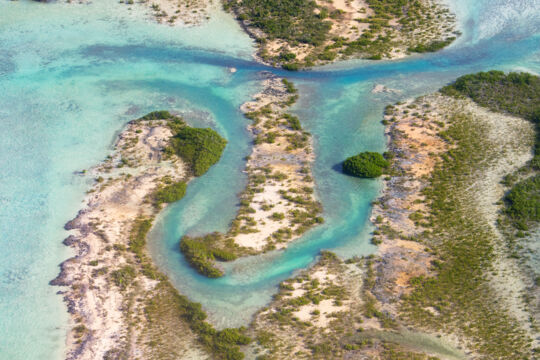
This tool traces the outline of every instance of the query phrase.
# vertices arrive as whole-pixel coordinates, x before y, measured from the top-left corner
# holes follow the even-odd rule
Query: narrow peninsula
[[[209,277],[220,277],[224,272],[216,265],[216,261],[231,261],[241,256],[254,255],[273,250],[286,248],[289,243],[298,238],[308,230],[324,221],[321,216],[322,206],[316,199],[311,167],[314,157],[311,135],[303,129],[298,118],[286,111],[298,100],[297,88],[285,78],[271,76],[263,82],[264,91],[254,96],[255,100],[244,104],[241,108],[251,123],[248,128],[254,138],[252,152],[247,161],[246,170],[249,182],[240,197],[240,208],[227,233],[215,233],[195,238],[186,236],[181,239],[180,248],[188,261],[199,273]]]
[[[102,163],[83,174],[93,178],[95,183],[84,201],[84,207],[75,218],[66,224],[65,228],[73,233],[63,242],[76,251],[76,256],[63,262],[59,276],[50,283],[67,289],[62,291],[71,317],[71,330],[68,336],[68,359],[166,359],[191,358],[204,359],[213,353],[217,359],[240,359],[244,357],[237,346],[251,342],[241,329],[225,329],[218,331],[205,321],[206,315],[199,304],[191,302],[175,290],[165,276],[155,268],[146,252],[146,237],[155,217],[166,203],[177,201],[183,197],[190,179],[204,174],[220,157],[226,143],[214,130],[188,127],[181,118],[164,111],[157,111],[129,123],[119,136],[112,154]]]

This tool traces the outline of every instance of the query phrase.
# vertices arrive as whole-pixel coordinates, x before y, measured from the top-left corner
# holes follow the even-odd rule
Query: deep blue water
[[[57,290],[47,284],[57,273],[59,263],[71,254],[60,242],[67,235],[61,226],[75,215],[91,180],[73,173],[96,164],[108,154],[115,136],[126,122],[154,109],[169,109],[180,112],[195,126],[212,126],[230,141],[222,159],[208,174],[189,185],[187,197],[165,210],[152,233],[149,246],[156,261],[183,293],[202,303],[218,326],[245,324],[251,313],[270,299],[278,282],[312,263],[320,249],[332,249],[342,255],[367,254],[375,250],[369,243],[369,203],[378,195],[379,183],[346,178],[332,168],[344,158],[361,150],[384,150],[385,142],[380,121],[383,107],[400,99],[432,92],[461,74],[490,69],[540,71],[540,0],[508,0],[454,1],[465,34],[453,47],[438,53],[395,62],[353,61],[307,72],[289,73],[267,68],[251,61],[252,42],[227,15],[217,12],[207,26],[187,30],[154,24],[136,7],[129,12],[125,5],[98,0],[89,5],[0,0],[0,190],[0,359],[61,359],[68,316]],[[247,122],[237,108],[259,89],[260,70],[288,76],[300,86],[301,101],[293,108],[316,141],[315,179],[327,221],[285,251],[241,260],[228,266],[228,276],[212,281],[194,274],[177,251],[178,238],[186,233],[225,230],[236,211],[237,195],[245,185],[244,158],[250,151],[250,140],[245,129]],[[401,91],[398,95],[371,94],[372,86],[379,83]],[[228,71],[229,66],[239,69],[234,75]]]

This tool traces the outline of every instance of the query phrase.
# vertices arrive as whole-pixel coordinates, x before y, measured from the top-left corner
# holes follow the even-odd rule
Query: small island
[[[359,154],[348,158],[342,164],[344,174],[364,178],[376,178],[382,175],[384,170],[390,166],[390,163],[382,154],[374,152],[363,152]]]

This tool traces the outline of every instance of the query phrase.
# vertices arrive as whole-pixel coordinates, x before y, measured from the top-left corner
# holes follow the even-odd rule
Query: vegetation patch
[[[350,157],[343,162],[343,170],[346,174],[358,177],[367,178],[375,178],[381,176],[384,170],[389,167],[390,163],[386,160],[382,154],[374,152],[364,152],[357,155]]]
[[[170,283],[166,276],[160,273],[152,264],[145,251],[146,237],[153,223],[153,218],[140,218],[134,221],[130,235],[129,249],[135,254],[138,259],[141,273],[159,281],[155,288],[151,292],[144,309],[144,313],[147,321],[144,328],[148,335],[154,333],[153,339],[149,344],[152,354],[162,353],[163,358],[170,358],[170,354],[165,350],[174,344],[162,343],[162,336],[169,335],[163,333],[164,326],[175,326],[171,331],[178,331],[178,327],[186,323],[197,336],[199,341],[216,359],[229,360],[240,360],[244,358],[239,346],[248,344],[252,341],[245,333],[245,328],[228,328],[217,331],[212,325],[205,321],[207,316],[199,303],[192,302],[186,297],[180,294]],[[127,265],[110,274],[116,285],[125,290],[136,279],[137,271],[135,267]],[[225,259],[230,257],[223,252],[214,251],[213,255],[217,258]]]
[[[452,84],[442,89],[443,93],[454,96],[467,96],[480,105],[488,108],[493,111],[501,112],[527,119],[535,125],[536,131],[536,138],[534,148],[534,156],[528,165],[519,170],[517,174],[510,176],[521,180],[514,184],[505,199],[507,206],[506,213],[510,218],[515,227],[519,230],[526,230],[530,224],[537,224],[540,220],[539,210],[540,206],[539,188],[540,154],[540,77],[525,73],[506,73],[499,71],[489,71],[460,77]]]
[[[511,190],[506,197],[508,203],[507,214],[522,227],[527,223],[540,221],[540,175],[535,175],[515,185]]]
[[[245,328],[228,328],[221,330],[217,330],[206,321],[207,316],[199,303],[191,302],[187,297],[180,295],[164,276],[148,299],[144,311],[148,323],[145,326],[145,331],[154,333],[153,339],[150,345],[154,345],[150,351],[154,354],[168,348],[172,344],[164,343],[162,336],[171,334],[163,333],[163,327],[168,326],[170,332],[181,331],[181,327],[185,324],[196,334],[200,343],[212,354],[212,358],[220,360],[240,360],[244,358],[244,354],[240,351],[240,346],[249,344],[251,340],[245,333]],[[171,358],[171,353],[164,353],[163,358]]]
[[[159,110],[161,111],[154,111],[147,114],[140,118],[139,120],[154,120],[171,119],[177,117],[173,115],[168,111],[164,110]]]
[[[227,143],[217,132],[209,128],[198,128],[184,127],[179,129],[176,134],[171,140],[171,147],[178,156],[181,157],[190,168],[194,176],[200,176],[207,172],[209,168],[219,160],[224,149]]]
[[[280,1],[270,0],[231,0],[226,3],[226,8],[232,8],[237,12],[239,20],[249,20],[251,26],[258,28],[266,34],[269,39],[282,39],[287,41],[314,45],[317,46],[323,44],[331,27],[331,23],[322,16],[317,15],[315,10],[320,8],[315,1],[309,0],[284,0]],[[294,54],[284,53],[282,55],[284,61],[289,61],[295,58]]]
[[[434,52],[438,51],[446,47],[452,43],[456,38],[455,37],[451,37],[445,40],[433,41],[427,44],[419,44],[415,46],[409,48],[409,51],[419,53]]]
[[[354,56],[376,60],[394,56],[391,52],[412,51],[419,52],[436,51],[450,44],[455,38],[453,28],[454,19],[447,9],[427,1],[407,0],[366,0],[366,4],[352,4],[347,1],[345,6],[330,1],[296,0],[227,0],[224,6],[226,10],[232,10],[259,44],[261,58],[267,62],[291,71]]]
[[[112,272],[111,277],[116,286],[123,290],[125,290],[133,281],[137,275],[137,271],[132,266],[126,265],[119,269]]]
[[[185,196],[187,186],[184,181],[180,181],[175,183],[167,185],[163,187],[158,188],[153,195],[154,201],[157,205],[164,203],[172,203],[177,201],[181,199]]]
[[[237,258],[234,253],[216,247],[216,243],[222,235],[216,233],[197,238],[193,238],[185,235],[181,240],[180,245],[180,250],[184,255],[190,266],[202,275],[212,278],[215,278],[223,276],[223,271],[214,266],[215,260],[226,261],[231,261]]]

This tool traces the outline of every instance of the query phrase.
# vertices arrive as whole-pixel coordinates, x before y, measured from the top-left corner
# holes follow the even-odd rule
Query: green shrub
[[[135,278],[136,276],[136,270],[132,266],[126,265],[120,269],[116,270],[111,273],[111,277],[113,281],[119,288],[123,290],[127,288]]]
[[[508,203],[507,214],[516,221],[523,222],[528,222],[532,221],[536,222],[540,221],[540,175],[535,176],[527,179],[515,185],[505,198]]]
[[[354,176],[366,178],[375,178],[381,176],[384,169],[390,165],[388,161],[384,158],[382,154],[374,152],[364,152],[354,156],[350,157],[343,162],[343,171],[347,174]]]
[[[218,248],[216,244],[223,237],[218,233],[213,233],[203,237],[195,238],[185,236],[181,239],[180,246],[180,250],[184,255],[189,264],[198,272],[202,275],[212,278],[215,278],[223,276],[223,272],[219,269],[215,267],[215,260],[226,261],[231,261],[237,259],[236,255],[226,250]]]
[[[290,63],[288,64],[283,64],[282,67],[284,70],[293,71],[298,71],[300,69],[300,65],[297,63]]]
[[[272,219],[276,221],[280,221],[284,219],[285,217],[283,213],[274,212],[271,217]]]
[[[302,128],[299,120],[298,117],[286,113],[282,116],[286,119],[287,123],[287,127],[288,126],[293,130],[301,130]]]
[[[147,114],[140,118],[142,120],[158,120],[169,119],[175,117],[168,111],[162,110],[160,111],[154,111]]]
[[[136,254],[139,259],[143,257],[143,252],[146,242],[146,236],[152,226],[152,219],[139,218],[135,220],[130,234],[129,249]]]
[[[292,82],[288,81],[288,80],[284,78],[283,77],[282,82],[286,87],[287,92],[290,93],[296,93],[297,91],[297,90]]]
[[[188,165],[195,176],[201,176],[214,164],[219,160],[226,145],[227,141],[220,136],[217,132],[209,128],[204,129],[200,128],[182,127],[171,140],[171,145],[177,155],[181,157]]]
[[[158,189],[153,195],[155,203],[159,205],[159,204],[164,203],[171,203],[179,200],[183,198],[185,194],[187,185],[184,181],[179,181],[179,182],[172,184],[166,186]]]
[[[447,46],[451,44],[456,38],[455,37],[451,37],[445,40],[435,41],[434,41],[428,44],[419,44],[415,46],[408,49],[411,52],[422,53],[431,52],[435,52],[442,49]]]
[[[213,254],[204,243],[191,239],[185,235],[180,242],[180,250],[184,255],[191,267],[201,274],[210,278],[215,278],[223,276],[223,272],[214,266],[214,261],[215,259]]]

